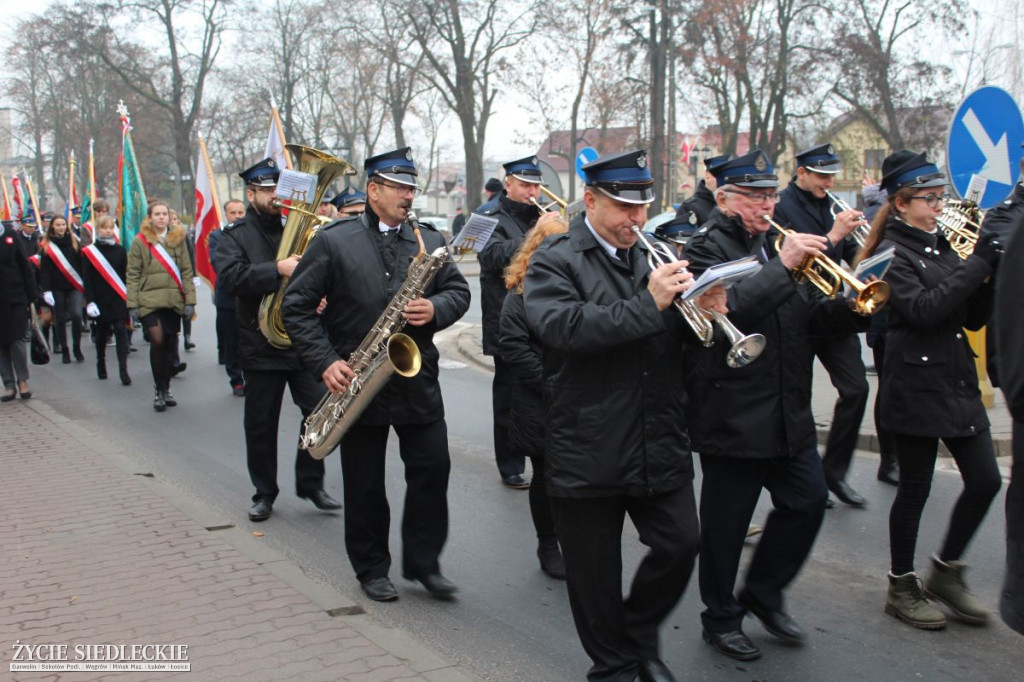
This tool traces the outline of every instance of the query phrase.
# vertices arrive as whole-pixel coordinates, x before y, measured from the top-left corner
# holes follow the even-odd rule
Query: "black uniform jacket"
[[[749,234],[739,218],[714,211],[711,218],[687,244],[685,257],[690,261],[690,269],[697,277],[710,266],[752,255],[769,259],[758,273],[732,285],[728,292],[729,319],[745,334],[762,333],[768,342],[761,356],[743,368],[729,368],[725,362],[729,344],[718,332],[713,347],[701,350],[692,373],[690,423],[695,449],[703,455],[754,458],[785,457],[816,446],[816,431],[810,404],[813,355],[809,338],[828,328],[852,333],[861,325],[844,300],[829,300],[808,284],[795,282],[775,252],[775,233]]]
[[[41,251],[39,284],[42,291],[71,291],[76,288],[65,276],[47,253]],[[81,253],[73,247],[70,230],[62,237],[53,236],[50,242],[63,253],[69,263],[80,276],[82,275]]]
[[[684,219],[695,227],[702,225],[709,219],[711,213],[717,205],[714,195],[707,187],[705,181],[701,179],[694,194],[681,203],[676,216]]]
[[[311,243],[295,272],[286,294],[283,311],[286,328],[305,365],[319,379],[330,364],[338,360],[346,360],[361,343],[404,282],[413,257],[418,251],[418,244],[411,226],[404,222],[396,235],[380,237],[377,220],[368,207],[363,215],[336,221],[322,231]],[[450,260],[440,270],[422,295],[434,305],[434,320],[423,326],[406,325],[402,331],[416,342],[422,357],[422,366],[416,377],[408,378],[394,375],[362,414],[361,424],[371,425],[429,423],[445,417],[438,375],[438,352],[433,340],[434,333],[449,327],[465,314],[470,304],[469,286],[455,265]],[[433,229],[423,226],[421,232],[427,254],[444,245],[444,238]],[[314,312],[318,303],[325,294],[329,303],[321,318]]]
[[[28,304],[37,300],[37,295],[34,268],[27,259],[29,255],[25,253],[25,240],[18,236],[13,229],[0,226],[0,304],[0,344],[7,345],[23,338],[26,327]]]
[[[235,298],[225,290],[223,286],[218,281],[215,286],[213,298],[216,308],[235,310]],[[217,248],[225,230],[219,229],[210,233],[208,237],[208,248],[212,267],[217,271]]]
[[[974,255],[961,261],[940,233],[929,234],[892,217],[885,227],[885,238],[878,247],[896,246],[896,254],[885,278],[890,287],[889,311],[884,368],[880,383],[881,421],[884,427],[896,433],[919,436],[950,437],[971,436],[987,428],[989,423],[981,398],[973,353],[963,327],[976,331],[984,325],[992,312],[994,293],[992,285],[982,283],[994,272],[984,260]]]
[[[128,315],[126,301],[107,282],[87,257],[83,257],[83,278],[85,285],[85,297],[87,301],[95,303],[98,308],[102,319],[126,319]],[[118,243],[106,244],[96,241],[93,245],[106,259],[124,283],[126,282],[127,254],[124,247]]]
[[[487,210],[484,214],[499,221],[487,244],[479,253],[483,341],[483,352],[488,355],[499,354],[500,319],[502,306],[506,293],[504,282],[504,270],[523,241],[526,233],[539,219],[539,210],[534,205],[512,201],[503,190],[495,209]]]
[[[827,198],[818,199],[813,194],[798,187],[794,177],[782,192],[774,213],[774,220],[782,226],[801,232],[825,236],[830,232],[834,223],[831,213],[831,200]],[[854,263],[859,245],[849,236],[838,244],[829,246],[826,252],[827,256],[838,263],[844,261]]]
[[[1018,182],[1008,198],[987,212],[981,225],[982,239],[989,234],[995,234],[1000,243],[1007,247],[1012,237],[1024,224],[1024,182]],[[1004,316],[1002,311],[997,305],[995,313],[988,323],[985,339],[988,378],[994,387],[1002,388],[1002,359],[997,342],[1000,335],[999,325]],[[1003,263],[1014,263],[1009,269],[1019,270],[1022,261],[1003,258]],[[999,279],[1005,275],[1013,280],[1016,273],[1001,270]],[[1013,363],[1014,357],[1007,361]]]
[[[639,246],[630,250],[632,268],[608,255],[578,215],[568,233],[548,239],[534,255],[526,277],[524,300],[528,326],[543,346],[548,494],[565,497],[645,496],[677,489],[692,480],[693,473],[685,422],[686,392],[683,385],[683,341],[694,339],[679,312],[672,307],[660,312],[647,288],[649,268]]]
[[[1024,185],[1018,183],[1013,195],[1014,203],[1021,210],[1015,211],[1012,222],[1005,231],[1005,250],[996,284],[996,317],[999,323],[996,332],[1001,386],[1006,397],[1007,405],[1014,419],[1019,422],[1024,422],[1024,353],[1021,348],[1024,337],[1024,318],[1022,300],[1024,293],[1024,237],[1020,236],[1024,227]],[[987,227],[996,209],[991,209],[982,225]]]
[[[509,431],[509,444],[512,450],[527,456],[543,456],[543,438],[545,418],[543,406],[543,381],[544,375],[541,344],[528,328],[523,294],[511,292],[506,296],[502,310],[501,319],[500,356],[512,368],[511,411]]]
[[[276,258],[283,231],[280,217],[260,216],[250,204],[244,217],[226,228],[217,245],[217,287],[236,298],[236,317],[239,329],[238,352],[243,370],[279,370],[290,371],[299,369],[303,366],[295,349],[278,349],[269,344],[258,328],[258,310],[263,296],[277,290],[281,278],[277,270]]]

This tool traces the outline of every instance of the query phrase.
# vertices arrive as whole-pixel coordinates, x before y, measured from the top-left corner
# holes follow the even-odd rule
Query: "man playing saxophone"
[[[344,479],[346,550],[366,596],[378,601],[397,600],[398,593],[388,576],[391,563],[389,548],[390,513],[385,488],[385,454],[389,430],[393,427],[398,435],[407,484],[402,527],[402,573],[407,579],[420,581],[435,598],[450,599],[458,589],[440,573],[439,558],[448,533],[447,489],[450,466],[446,424],[438,376],[438,351],[433,342],[434,333],[450,326],[466,313],[471,299],[468,284],[453,263],[447,261],[423,292],[404,307],[405,332],[416,342],[423,361],[416,377],[393,376],[342,439],[342,467]],[[404,283],[412,260],[444,245],[443,236],[425,225],[420,235],[407,220],[417,188],[417,171],[408,147],[366,159],[364,166],[368,182],[366,213],[333,222],[314,239],[294,272],[282,306],[286,329],[304,364],[334,393],[348,389],[356,374],[345,360],[360,344]],[[328,303],[321,317],[316,312],[317,305],[325,295]]]

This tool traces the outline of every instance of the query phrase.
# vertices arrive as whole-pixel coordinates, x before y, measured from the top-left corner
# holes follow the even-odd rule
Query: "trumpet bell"
[[[741,338],[731,346],[726,359],[727,365],[731,368],[738,368],[743,367],[759,357],[766,346],[766,340],[763,335],[756,333]]]
[[[878,280],[865,284],[853,301],[853,307],[856,313],[866,316],[872,316],[879,311],[887,304],[890,294],[890,290],[887,281]]]

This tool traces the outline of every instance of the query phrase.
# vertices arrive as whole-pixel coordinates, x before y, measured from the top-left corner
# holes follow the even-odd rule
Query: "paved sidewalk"
[[[205,512],[194,506],[189,515],[167,500],[161,482],[122,470],[111,458],[92,450],[74,425],[37,400],[0,404],[0,465],[5,483],[0,521],[0,647],[4,650],[0,680],[19,680],[192,680],[316,680],[465,682],[474,678],[400,631],[378,624],[348,597],[305,577],[299,567],[264,547],[258,536],[226,524],[206,527],[194,518]],[[67,645],[67,660],[75,661],[76,645],[186,645],[190,672],[10,672],[18,645]]]

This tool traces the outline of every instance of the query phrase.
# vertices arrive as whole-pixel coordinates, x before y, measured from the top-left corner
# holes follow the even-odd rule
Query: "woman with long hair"
[[[181,226],[169,227],[169,207],[161,202],[153,202],[148,209],[147,216],[130,247],[127,266],[127,305],[131,319],[140,321],[146,338],[150,344],[150,359],[155,389],[153,408],[159,412],[178,404],[169,389],[173,373],[174,353],[182,317],[193,315],[196,300],[192,268],[186,245],[186,232]]]
[[[881,424],[894,435],[900,472],[898,488],[889,518],[891,566],[885,612],[920,629],[942,629],[947,617],[927,600],[940,601],[964,622],[984,625],[990,613],[969,591],[964,580],[965,565],[961,559],[1001,486],[987,415],[981,399],[974,356],[963,328],[979,330],[990,317],[993,303],[992,279],[1000,257],[999,243],[987,238],[979,242],[973,254],[964,260],[956,254],[938,228],[937,219],[942,212],[947,180],[925,155],[901,150],[884,159],[882,187],[888,192],[887,203],[879,210],[859,259],[867,258],[880,249],[895,247],[895,255],[885,278],[890,287],[884,364],[880,378]],[[949,448],[960,471],[965,488],[954,506],[942,548],[931,558],[931,572],[921,588],[915,570],[915,551],[921,516],[929,494],[940,439]]]
[[[538,539],[537,553],[542,570],[550,576],[561,580],[565,580],[565,567],[557,541],[544,473],[544,438],[545,423],[542,396],[543,368],[540,343],[530,332],[527,325],[523,297],[525,275],[532,257],[546,237],[567,232],[569,224],[558,213],[552,212],[541,217],[525,236],[524,241],[505,270],[505,285],[509,292],[504,301],[500,322],[500,338],[501,356],[511,367],[513,381],[511,395],[509,446],[513,452],[530,458],[534,474],[529,491],[530,510]]]
[[[40,287],[43,291],[43,299],[54,311],[55,339],[62,348],[62,360],[64,364],[70,363],[70,350],[67,340],[67,322],[71,322],[72,344],[75,361],[84,361],[81,344],[83,298],[84,286],[81,274],[82,268],[79,240],[70,229],[65,217],[58,215],[49,224],[41,242]]]

